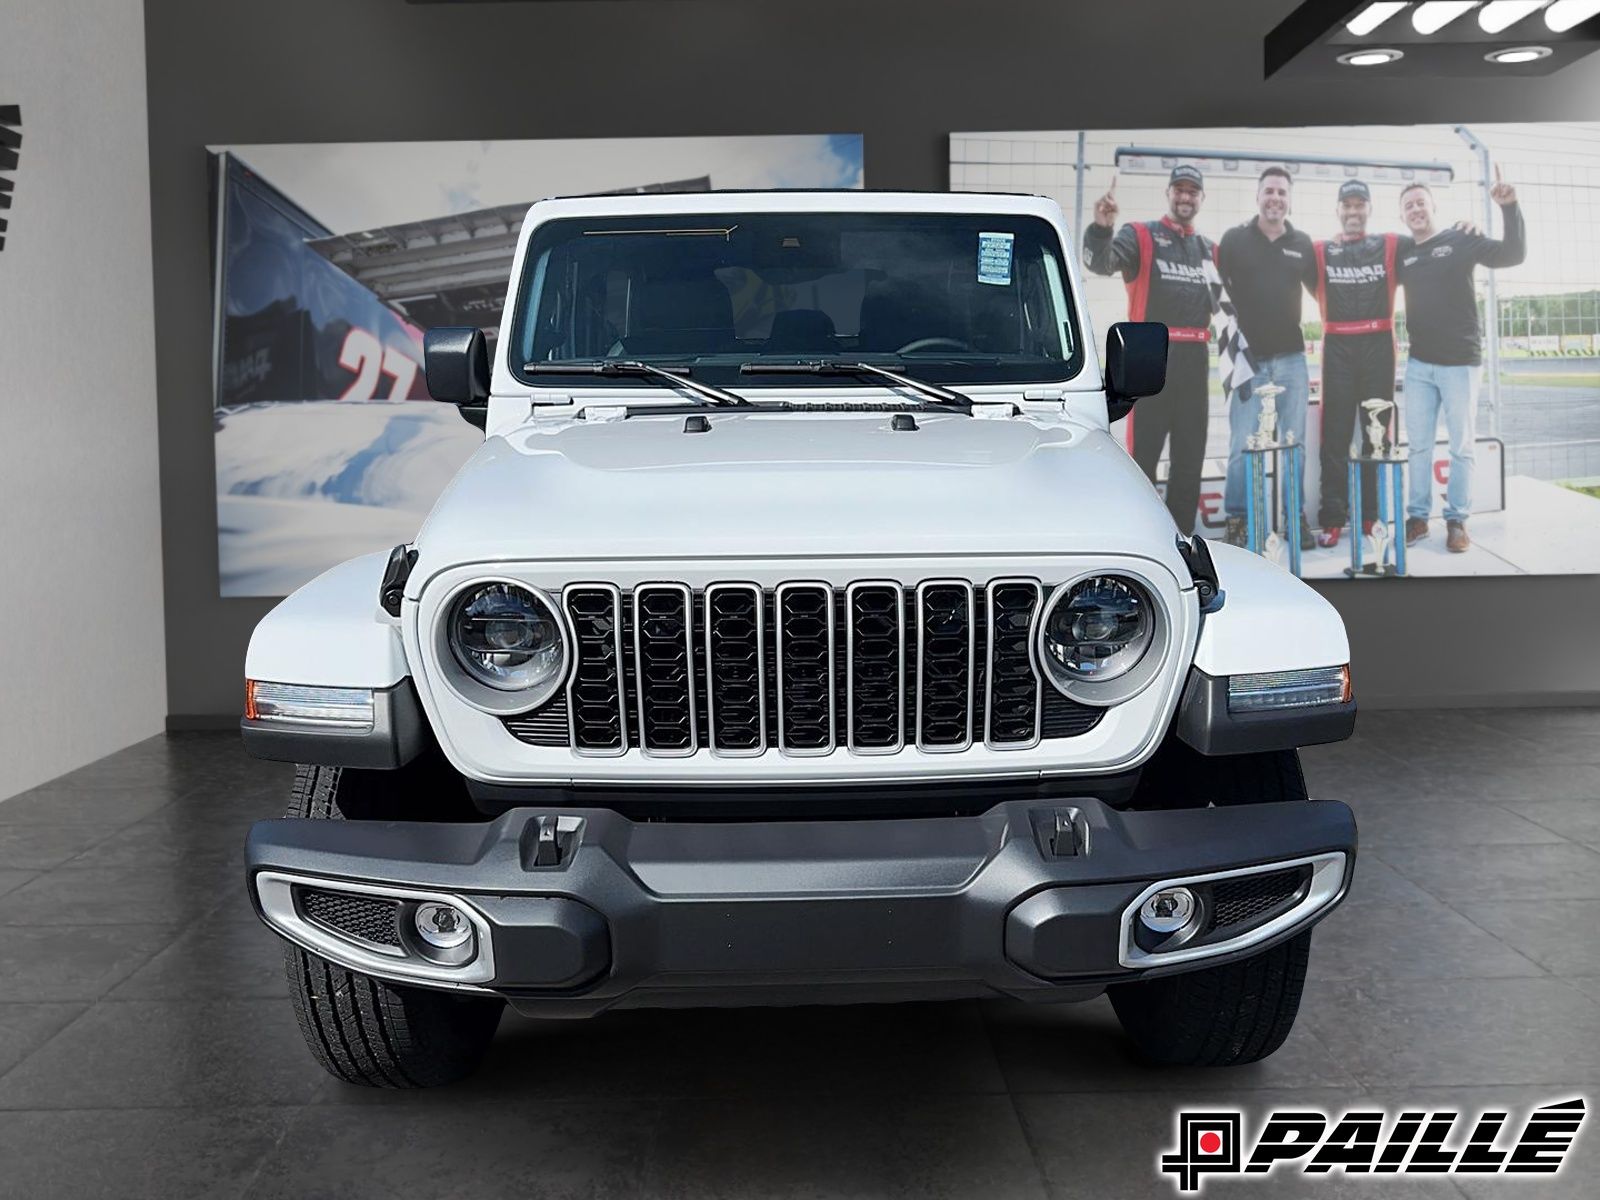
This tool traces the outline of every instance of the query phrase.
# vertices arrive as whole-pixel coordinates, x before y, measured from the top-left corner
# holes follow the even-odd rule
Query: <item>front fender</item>
[[[253,631],[246,657],[246,678],[256,681],[319,687],[370,689],[373,695],[373,722],[368,729],[332,729],[305,722],[243,718],[240,726],[247,751],[259,758],[324,765],[392,769],[414,759],[426,744],[426,725],[413,687],[397,623],[379,605],[379,590],[390,555],[385,551],[349,560],[313,579],[274,607]]]
[[[1341,665],[1349,662],[1349,645],[1343,622],[1336,609],[1307,584],[1269,561],[1242,548],[1218,542],[1208,543],[1224,598],[1221,608],[1205,616],[1193,664],[1212,677]]]
[[[1260,712],[1232,712],[1228,703],[1228,682],[1234,676],[1348,666],[1350,645],[1339,613],[1308,585],[1269,561],[1239,547],[1208,542],[1222,595],[1221,607],[1205,615],[1192,666],[1174,725],[1179,738],[1204,754],[1234,754],[1284,750],[1345,739],[1353,732],[1356,710],[1354,699]]]
[[[409,672],[397,623],[379,607],[379,590],[390,552],[377,552],[346,561],[317,576],[279,603],[261,620],[251,636],[246,658],[246,676],[255,680],[323,686],[389,688],[408,678]]]

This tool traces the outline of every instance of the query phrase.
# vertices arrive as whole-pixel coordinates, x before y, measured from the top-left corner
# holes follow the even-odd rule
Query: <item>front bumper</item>
[[[1310,927],[1344,897],[1354,862],[1357,834],[1350,809],[1337,802],[1314,801],[1128,813],[1084,797],[1067,802],[1006,801],[980,816],[884,820],[734,823],[636,823],[605,809],[516,809],[482,825],[277,819],[254,824],[245,849],[251,894],[260,915],[278,934],[346,967],[399,982],[503,994],[528,1012],[586,1016],[610,1007],[838,1001],[1001,995],[1047,1000],[1091,997],[1110,983],[1201,967],[1252,954]],[[1298,871],[1299,892],[1235,925],[1211,932],[1170,953],[1139,948],[1137,905],[1155,884],[1193,882],[1202,898],[1218,876],[1237,884]],[[393,902],[399,946],[376,946],[308,917],[299,899],[308,889]],[[475,927],[474,951],[466,961],[445,966],[417,952],[409,914],[429,899],[457,904]]]

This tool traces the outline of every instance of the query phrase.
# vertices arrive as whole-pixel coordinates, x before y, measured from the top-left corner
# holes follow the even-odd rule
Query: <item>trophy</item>
[[[1392,399],[1373,397],[1360,403],[1368,419],[1363,446],[1352,451],[1348,471],[1349,504],[1351,515],[1351,564],[1345,573],[1349,576],[1404,576],[1406,572],[1404,539],[1398,527],[1403,517],[1403,454],[1397,443],[1389,438],[1389,416],[1396,406]],[[1363,536],[1363,524],[1361,474],[1364,468],[1377,471],[1378,510],[1374,515],[1371,535]]]
[[[1394,401],[1375,397],[1362,402],[1361,407],[1367,414],[1368,421],[1367,436],[1370,456],[1379,460],[1388,456],[1388,414],[1395,406]]]
[[[1246,518],[1246,547],[1253,552],[1286,565],[1297,576],[1300,572],[1300,530],[1303,504],[1300,466],[1304,452],[1291,431],[1278,440],[1276,400],[1285,388],[1269,382],[1254,389],[1261,402],[1256,428],[1248,437],[1244,452],[1248,483],[1248,504]],[[1272,459],[1272,489],[1268,484],[1268,458]],[[1277,518],[1280,512],[1288,534],[1281,533]],[[1284,488],[1283,467],[1287,464],[1288,486]]]
[[[1284,390],[1280,385],[1266,384],[1255,390],[1261,401],[1261,410],[1258,416],[1256,432],[1250,436],[1251,448],[1262,449],[1273,444],[1277,421],[1276,406],[1276,398]]]

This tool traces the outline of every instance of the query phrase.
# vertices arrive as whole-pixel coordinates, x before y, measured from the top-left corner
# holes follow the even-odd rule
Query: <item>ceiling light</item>
[[[1396,49],[1382,48],[1373,48],[1347,53],[1339,56],[1338,60],[1341,64],[1361,67],[1381,65],[1394,62],[1403,58],[1403,52]]]
[[[1484,31],[1492,34],[1500,32],[1523,19],[1544,6],[1547,0],[1492,0],[1481,8],[1479,15],[1479,24]]]
[[[1417,6],[1413,14],[1413,25],[1417,32],[1426,35],[1433,34],[1477,6],[1477,0],[1430,0]]]
[[[1532,62],[1549,56],[1552,52],[1551,48],[1540,46],[1523,46],[1492,51],[1484,56],[1488,62],[1504,65],[1512,65]]]
[[[1364,36],[1372,32],[1394,15],[1407,6],[1405,0],[1376,0],[1347,23],[1346,27],[1351,34],[1358,36]]]
[[[1428,80],[1441,78],[1552,74],[1600,50],[1600,0],[1424,0],[1400,5],[1389,0],[1301,0],[1265,37],[1263,47],[1264,76],[1308,83],[1349,78],[1350,65],[1383,66],[1382,75]],[[1526,50],[1536,45],[1551,52],[1532,60],[1515,57],[1509,65],[1485,57],[1493,52]]]
[[[1556,32],[1564,32],[1581,24],[1600,12],[1600,0],[1556,0],[1545,11],[1545,20],[1548,28]]]

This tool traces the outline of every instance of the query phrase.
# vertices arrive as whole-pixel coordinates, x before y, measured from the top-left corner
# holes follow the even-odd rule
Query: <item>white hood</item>
[[[687,433],[682,413],[614,421],[535,421],[503,436],[490,437],[445,491],[418,536],[417,582],[449,566],[473,561],[824,556],[969,556],[1007,554],[1113,553],[1149,556],[1186,578],[1174,546],[1175,527],[1148,481],[1105,431],[1064,422],[984,418],[918,411],[916,431],[893,431],[890,413],[707,413],[709,432]]]

